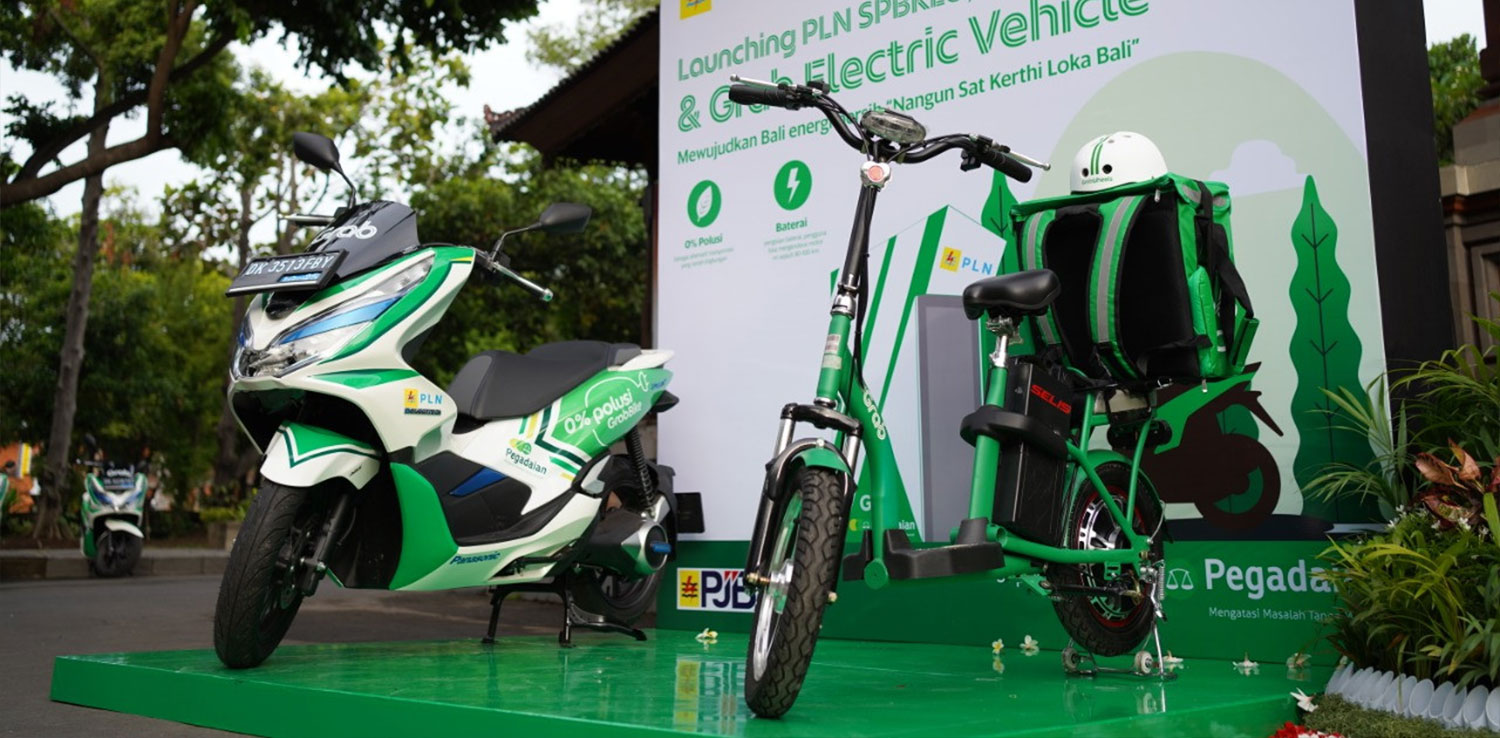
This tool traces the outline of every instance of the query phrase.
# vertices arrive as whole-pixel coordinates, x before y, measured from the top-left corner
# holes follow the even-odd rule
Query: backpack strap
[[[1224,332],[1226,349],[1231,357],[1235,355],[1234,316],[1233,306],[1236,302],[1244,308],[1247,317],[1253,317],[1254,313],[1245,284],[1228,251],[1227,239],[1218,238],[1213,219],[1214,197],[1206,183],[1200,180],[1195,180],[1197,207],[1194,215],[1198,257],[1214,280],[1216,286],[1222,290],[1222,295],[1216,302],[1216,311],[1220,330]]]
[[[1032,214],[1025,220],[1021,231],[1022,237],[1020,253],[1020,261],[1022,269],[1029,270],[1045,268],[1043,245],[1047,229],[1056,217],[1056,210],[1043,210]],[[1034,318],[1042,343],[1049,347],[1057,347],[1061,345],[1060,333],[1053,310],[1049,309],[1041,315]]]
[[[1111,373],[1126,380],[1140,378],[1140,369],[1124,354],[1119,332],[1117,291],[1126,242],[1126,237],[1144,196],[1131,194],[1101,208],[1103,224],[1090,278],[1089,323],[1095,349],[1108,366],[1114,369]]]

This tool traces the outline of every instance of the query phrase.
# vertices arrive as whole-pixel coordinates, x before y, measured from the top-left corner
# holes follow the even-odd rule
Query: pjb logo
[[[686,18],[708,12],[711,8],[711,0],[680,0],[680,18]]]
[[[677,589],[678,609],[735,612],[752,612],[755,604],[755,592],[745,587],[741,569],[695,569],[683,568],[678,570],[678,582]]]

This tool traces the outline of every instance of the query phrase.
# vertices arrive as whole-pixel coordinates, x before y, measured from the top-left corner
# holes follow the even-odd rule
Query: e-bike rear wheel
[[[309,554],[328,507],[325,500],[314,490],[293,488],[265,481],[250,506],[230,554],[220,588],[214,616],[214,640],[216,652],[223,663],[230,668],[246,668],[259,665],[274,651],[293,621],[304,596],[298,586],[302,558]]]
[[[806,468],[798,471],[788,505],[776,529],[766,583],[760,590],[755,608],[755,619],[749,645],[745,695],[748,706],[760,717],[777,718],[787,712],[796,700],[812,657],[823,615],[837,570],[843,531],[843,486],[837,474],[824,468]]]
[[[1102,589],[1129,583],[1142,595],[1139,599],[1123,594],[1066,594],[1052,603],[1065,630],[1074,641],[1091,653],[1103,656],[1120,655],[1133,649],[1150,634],[1156,618],[1155,607],[1149,595],[1150,583],[1143,580],[1137,566],[1121,566],[1118,575],[1112,577],[1104,564],[1052,565],[1048,578],[1059,585]],[[1108,510],[1099,491],[1085,480],[1080,482],[1064,519],[1061,547],[1078,550],[1118,549],[1129,545],[1123,530]],[[1155,495],[1145,486],[1149,484],[1143,474],[1137,493],[1132,525],[1136,532],[1152,537],[1148,565],[1153,566],[1162,561],[1163,547],[1161,537],[1162,509]],[[1130,475],[1130,465],[1110,461],[1097,468],[1100,479],[1122,512],[1126,509]]]

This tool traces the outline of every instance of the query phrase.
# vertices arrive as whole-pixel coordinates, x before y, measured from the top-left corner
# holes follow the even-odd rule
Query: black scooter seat
[[[470,359],[455,376],[447,391],[454,400],[459,413],[478,420],[489,420],[527,415],[541,409],[609,366],[621,364],[641,354],[640,347],[630,344],[615,344],[599,341],[567,341],[540,345],[524,355],[499,350],[485,351]]]

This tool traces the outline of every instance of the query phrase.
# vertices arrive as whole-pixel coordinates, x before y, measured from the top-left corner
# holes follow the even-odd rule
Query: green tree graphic
[[[1313,177],[1308,176],[1305,183],[1303,202],[1290,233],[1297,264],[1289,289],[1296,322],[1288,351],[1299,381],[1291,402],[1291,414],[1301,436],[1293,467],[1294,478],[1302,489],[1331,462],[1340,461],[1357,465],[1367,464],[1374,457],[1367,440],[1361,435],[1340,429],[1352,422],[1340,416],[1321,390],[1344,387],[1361,394],[1363,386],[1358,373],[1362,347],[1359,338],[1349,321],[1350,284],[1335,258],[1338,228],[1321,205]],[[1358,514],[1350,504],[1306,499],[1303,514],[1340,522]]]
[[[1009,242],[1010,212],[1018,202],[1010,189],[1007,177],[998,171],[992,171],[993,176],[991,192],[981,211],[981,224],[988,230]]]

